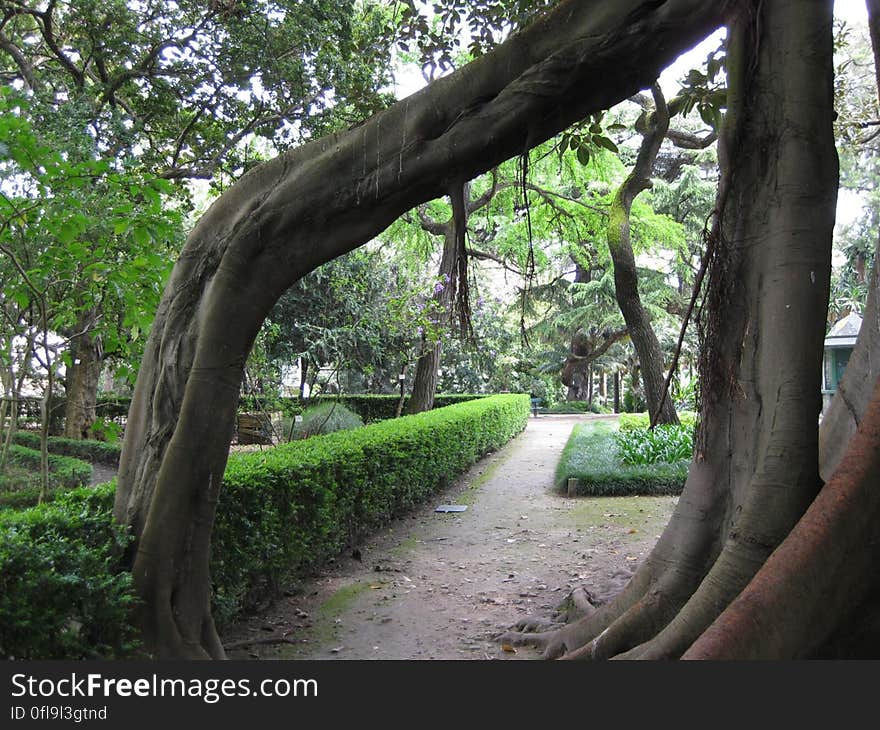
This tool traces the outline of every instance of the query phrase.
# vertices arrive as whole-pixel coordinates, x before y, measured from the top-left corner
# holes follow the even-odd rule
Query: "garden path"
[[[583,585],[598,605],[617,593],[652,547],[670,516],[677,498],[567,498],[552,488],[555,466],[574,424],[596,416],[543,415],[531,418],[525,431],[502,449],[483,459],[434,500],[394,523],[359,547],[357,556],[338,559],[326,571],[291,590],[265,612],[228,629],[224,638],[231,659],[519,659],[539,656],[527,647],[506,652],[494,637],[527,615],[550,614],[572,589]],[[467,504],[466,512],[439,514],[433,509],[443,503]]]

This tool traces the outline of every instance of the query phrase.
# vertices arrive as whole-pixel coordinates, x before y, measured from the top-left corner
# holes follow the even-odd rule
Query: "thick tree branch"
[[[716,131],[714,130],[701,137],[697,135],[681,131],[669,129],[666,134],[666,138],[672,142],[677,148],[691,150],[699,150],[706,149],[717,140],[718,136]]]
[[[33,67],[22,52],[20,48],[16,45],[0,30],[0,48],[8,53],[12,58],[19,70],[23,81],[28,90],[35,90],[37,87],[37,82]]]

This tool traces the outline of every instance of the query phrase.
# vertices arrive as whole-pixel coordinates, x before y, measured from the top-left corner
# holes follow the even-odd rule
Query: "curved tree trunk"
[[[437,317],[436,332],[432,335],[423,331],[421,341],[421,353],[418,358],[410,397],[405,408],[407,415],[432,410],[437,387],[442,348],[442,335],[449,327],[456,290],[458,269],[464,252],[464,242],[467,223],[467,207],[463,201],[469,202],[469,185],[465,184],[454,196],[461,196],[459,203],[453,202],[453,209],[459,208],[458,215],[444,224],[437,224],[433,232],[440,233],[445,237],[438,275],[438,280],[432,299]],[[423,227],[428,228],[423,216]]]
[[[252,170],[215,202],[189,237],[168,284],[153,325],[129,413],[114,512],[118,520],[131,526],[136,537],[133,576],[143,603],[141,620],[146,648],[159,657],[223,657],[210,612],[209,542],[217,497],[225,466],[245,360],[261,323],[280,295],[291,283],[319,265],[368,241],[409,208],[446,192],[454,181],[466,180],[539,143],[592,112],[604,109],[650,83],[675,57],[719,25],[726,4],[690,0],[599,2],[567,1],[492,52],[349,131],[315,141]]]
[[[628,334],[626,328],[615,330],[608,329],[601,331],[590,329],[588,333],[583,327],[578,327],[572,337],[570,352],[565,361],[561,374],[561,382],[568,388],[567,401],[592,401],[591,372],[592,363]],[[592,270],[575,261],[575,274],[574,283],[589,283],[592,279]],[[582,240],[581,245],[585,251],[589,251],[589,243]]]
[[[656,108],[644,134],[635,166],[616,194],[610,209],[608,228],[608,242],[614,270],[615,295],[627,326],[628,333],[638,356],[643,379],[645,394],[652,423],[675,424],[679,422],[672,400],[663,396],[665,379],[663,354],[649,317],[641,302],[638,287],[638,276],[630,235],[630,216],[633,202],[642,191],[651,187],[650,178],[655,160],[669,126],[669,112],[658,84],[652,87]]]
[[[817,419],[820,406],[820,369],[830,273],[830,258],[837,189],[837,161],[832,129],[832,2],[824,0],[774,0],[756,3],[739,15],[731,29],[729,47],[730,108],[724,149],[725,181],[719,195],[721,220],[714,232],[721,233],[708,291],[709,336],[703,372],[702,448],[693,461],[686,486],[667,529],[624,591],[602,610],[553,634],[513,637],[545,646],[547,655],[574,658],[674,658],[683,655],[753,577],[805,511],[819,489]]]

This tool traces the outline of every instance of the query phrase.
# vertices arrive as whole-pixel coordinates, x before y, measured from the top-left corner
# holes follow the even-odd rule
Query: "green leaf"
[[[577,158],[580,163],[585,166],[589,163],[590,159],[590,152],[589,148],[585,146],[582,146],[577,149]]]
[[[56,231],[56,236],[61,243],[66,245],[72,242],[78,236],[78,229],[69,222],[65,222],[60,225]]]
[[[139,246],[146,246],[153,240],[148,229],[143,227],[137,227],[132,229],[132,235],[135,243]]]
[[[604,148],[618,155],[619,151],[617,145],[613,141],[607,137],[599,135],[595,135],[593,138],[593,143],[597,146]]]
[[[704,123],[714,128],[715,128],[717,116],[716,115],[716,110],[712,106],[701,104],[698,109],[700,116]]]

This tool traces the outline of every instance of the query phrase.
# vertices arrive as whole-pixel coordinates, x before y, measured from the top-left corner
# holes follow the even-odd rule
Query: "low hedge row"
[[[135,631],[129,619],[133,598],[130,574],[120,568],[117,561],[126,540],[121,529],[113,526],[112,509],[115,484],[110,483],[91,489],[77,489],[59,495],[55,502],[26,510],[0,512],[0,655],[3,659],[94,658],[116,658],[128,654],[135,646]]]
[[[17,476],[8,477],[0,475],[0,509],[19,509],[36,505],[39,498],[40,488],[39,484],[40,456],[39,451],[15,443],[10,445],[8,457],[9,463],[26,471],[30,474],[23,482],[21,477]],[[92,477],[92,466],[88,463],[72,457],[49,453],[49,492],[45,495],[47,501],[51,501],[64,491],[88,485]]]
[[[597,422],[576,424],[562,454],[556,472],[556,485],[563,488],[571,477],[577,480],[576,495],[583,496],[671,495],[681,493],[688,473],[689,461],[685,460],[672,464],[660,463],[645,465],[628,465],[621,463],[614,437],[615,432],[611,423]]]
[[[111,444],[106,442],[94,440],[79,440],[50,436],[48,440],[48,449],[50,453],[76,458],[85,461],[98,463],[114,467],[118,467],[121,450],[121,444]],[[40,449],[40,435],[32,431],[17,431],[14,437],[15,443],[33,449]]]
[[[430,495],[486,453],[503,445],[527,425],[530,399],[523,395],[503,395],[297,442],[264,451],[231,455],[225,475],[213,533],[212,564],[215,618],[221,625],[264,602],[283,584],[338,554],[344,547]],[[133,599],[128,575],[117,564],[123,537],[112,525],[113,482],[91,489],[76,490],[60,495],[55,503],[15,513],[0,514],[0,658],[60,658],[117,657],[132,651],[134,633],[127,618]]]
[[[529,398],[524,395],[500,395],[288,444],[267,451],[232,455],[227,466],[213,536],[212,574],[215,585],[215,618],[221,623],[260,604],[290,578],[309,570],[429,496],[489,451],[499,448],[525,427],[529,414]]]
[[[87,485],[91,479],[92,473],[91,465],[79,459],[50,452],[48,456],[48,466],[53,485],[68,488],[74,488]],[[17,444],[10,444],[8,456],[9,462],[35,472],[39,472],[41,459],[40,451]]]

